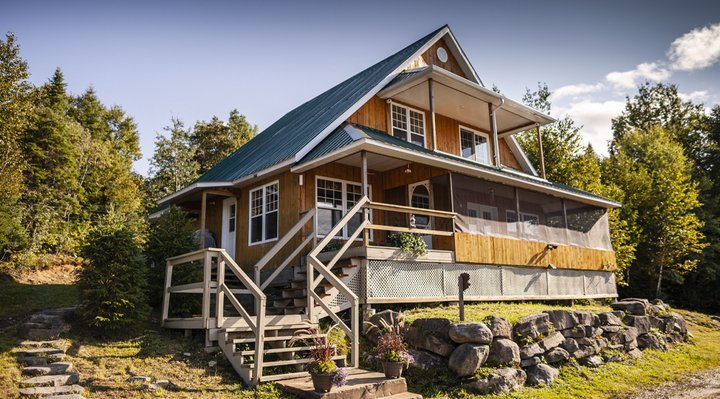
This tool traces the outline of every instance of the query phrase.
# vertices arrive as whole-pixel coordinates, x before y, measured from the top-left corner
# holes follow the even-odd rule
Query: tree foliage
[[[150,197],[154,200],[160,199],[181,189],[198,177],[199,173],[199,166],[195,157],[195,149],[191,144],[191,132],[184,127],[184,123],[178,119],[172,118],[172,125],[165,128],[169,134],[169,138],[158,134],[155,143],[155,151],[150,162],[151,166],[150,172],[151,177],[148,183],[148,190]]]
[[[245,116],[239,113],[237,109],[231,111],[227,124],[220,120],[217,116],[213,116],[210,122],[202,121],[196,122],[193,132],[190,138],[190,145],[195,149],[195,160],[198,165],[200,174],[204,173],[214,166],[223,159],[248,141],[257,133],[258,129],[257,125],[250,125],[247,121]]]

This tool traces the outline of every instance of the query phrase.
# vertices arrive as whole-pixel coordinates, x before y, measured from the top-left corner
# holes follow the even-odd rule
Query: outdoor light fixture
[[[411,174],[412,172],[411,167],[410,169],[410,165],[409,162],[405,170],[404,171],[405,174]]]
[[[557,267],[553,264],[548,264],[547,268],[553,270],[557,269]]]
[[[546,246],[546,250],[554,250],[558,248],[558,245],[554,244],[547,244]]]

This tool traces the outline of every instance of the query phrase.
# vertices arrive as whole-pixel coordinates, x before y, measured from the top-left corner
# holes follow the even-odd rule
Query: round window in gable
[[[439,47],[436,52],[439,60],[442,62],[447,62],[448,60],[448,54],[446,50],[442,47]]]

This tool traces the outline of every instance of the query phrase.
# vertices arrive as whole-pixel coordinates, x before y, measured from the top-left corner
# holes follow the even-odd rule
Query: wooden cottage
[[[544,161],[538,174],[530,163],[513,135],[535,129],[542,154],[542,126],[554,122],[553,118],[486,88],[446,25],[294,109],[185,188],[161,200],[161,204],[175,204],[196,213],[201,234],[199,251],[168,259],[163,321],[167,328],[206,328],[209,342],[217,340],[245,380],[255,382],[289,377],[262,371],[302,360],[279,351],[277,343],[304,321],[316,322],[323,317],[332,317],[353,340],[352,363],[357,365],[360,307],[374,304],[457,301],[459,274],[469,273],[471,286],[464,294],[465,300],[615,298],[615,256],[610,243],[607,209],[620,206],[616,202],[545,179]],[[202,293],[202,309],[195,315],[172,316],[174,297]],[[418,256],[393,246],[399,234],[418,234],[427,245],[427,254]],[[204,281],[178,285],[173,279],[174,267],[203,267]],[[238,351],[237,343],[255,345],[253,350]]]

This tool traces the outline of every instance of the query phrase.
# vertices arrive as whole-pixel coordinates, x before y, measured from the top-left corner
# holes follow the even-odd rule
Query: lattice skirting
[[[369,303],[440,301],[453,301],[458,299],[458,278],[461,273],[469,273],[471,286],[464,294],[466,300],[554,299],[570,299],[618,297],[614,273],[605,271],[557,270],[528,267],[498,266],[471,264],[401,262],[395,261],[368,261],[363,266],[361,272],[362,283],[358,296]]]

